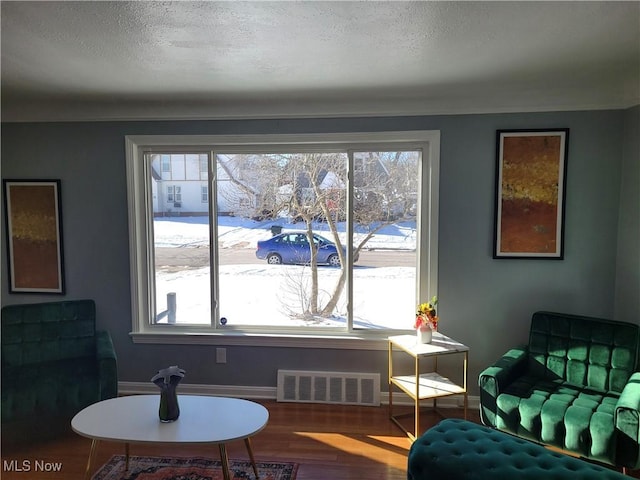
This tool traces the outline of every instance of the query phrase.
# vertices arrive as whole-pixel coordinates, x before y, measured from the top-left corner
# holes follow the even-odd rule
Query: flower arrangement
[[[416,329],[423,327],[427,327],[432,330],[437,331],[438,322],[438,318],[435,307],[437,303],[437,297],[433,296],[430,302],[422,303],[418,305],[414,327]]]

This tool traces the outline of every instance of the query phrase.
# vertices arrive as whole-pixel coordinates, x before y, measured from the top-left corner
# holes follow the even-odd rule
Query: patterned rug
[[[125,455],[115,455],[93,476],[91,480],[223,480],[223,475],[220,461],[204,458],[170,458],[160,457],[130,456],[129,470],[125,472]],[[295,480],[298,467],[297,463],[279,462],[264,462],[256,461],[260,480]],[[237,480],[253,480],[255,476],[250,460],[229,460],[231,478]]]

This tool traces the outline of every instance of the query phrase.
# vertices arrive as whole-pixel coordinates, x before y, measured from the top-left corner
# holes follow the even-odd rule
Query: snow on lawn
[[[255,249],[257,241],[271,238],[271,226],[280,226],[285,231],[305,231],[305,226],[303,222],[291,223],[282,219],[259,222],[254,220],[223,216],[218,218],[218,241],[221,248],[242,247]],[[208,244],[209,232],[207,217],[169,217],[154,219],[154,234],[157,247],[182,247],[186,246]],[[387,225],[380,229],[366,244],[367,249],[397,249],[416,250],[416,234],[415,221]],[[314,231],[331,240],[331,233],[327,224],[320,222],[316,222],[312,225]],[[342,242],[346,242],[345,223],[341,221],[337,226],[339,235]],[[355,231],[355,242],[364,237],[367,232],[360,228]]]
[[[289,306],[296,312],[304,311],[310,283],[310,269],[304,266],[284,265],[271,265],[256,259],[256,263],[247,265],[223,265],[219,267],[220,314],[227,319],[228,325],[305,326],[345,326],[346,303],[343,298],[339,303],[334,318],[301,318],[284,307]],[[354,270],[354,326],[366,328],[412,328],[415,304],[415,267],[362,267],[355,265]],[[192,324],[209,323],[210,314],[209,266],[197,269],[186,269],[176,272],[159,272],[156,280],[157,312],[166,310],[166,293],[176,292],[177,304],[177,323]],[[304,223],[292,224],[280,221],[259,222],[231,217],[218,217],[218,241],[220,248],[255,248],[257,240],[271,237],[270,227],[274,225],[282,226],[284,231],[304,230]],[[175,217],[154,220],[156,246],[179,247],[208,245],[208,225],[205,217]],[[384,226],[367,244],[368,249],[416,249],[415,223],[407,223]],[[339,268],[319,267],[319,285],[321,298],[328,299],[340,273]],[[316,223],[313,230],[331,239],[331,235],[326,224]],[[344,231],[344,223],[338,227]]]

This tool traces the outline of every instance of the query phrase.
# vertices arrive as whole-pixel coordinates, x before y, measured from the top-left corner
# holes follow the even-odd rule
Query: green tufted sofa
[[[1,329],[1,372],[2,378],[1,407],[2,441],[12,443],[50,437],[69,429],[69,422],[73,415],[88,405],[117,395],[117,370],[116,357],[110,335],[105,331],[95,331],[96,308],[93,299],[44,303],[6,306],[2,308]]]
[[[532,317],[528,344],[509,351],[493,365],[479,374],[481,420],[484,424],[521,437],[572,452],[584,458],[620,467],[635,469],[640,466],[640,373],[636,372],[638,357],[639,326],[634,324],[581,316],[548,312],[535,312]]]

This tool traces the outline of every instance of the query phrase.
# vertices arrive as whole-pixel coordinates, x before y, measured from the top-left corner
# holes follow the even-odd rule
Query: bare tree
[[[347,216],[346,188],[347,184],[347,157],[345,153],[301,153],[297,154],[277,154],[241,156],[243,164],[244,185],[253,185],[250,192],[259,192],[263,208],[273,217],[283,212],[304,223],[310,250],[310,284],[297,290],[309,297],[300,301],[306,310],[302,313],[314,316],[331,316],[335,310],[346,285],[346,262],[344,245],[338,233],[338,222],[344,221]],[[353,253],[358,255],[375,233],[389,224],[415,215],[416,192],[418,188],[417,168],[420,152],[365,152],[354,154],[354,171],[352,176],[354,196],[350,203],[353,213],[353,221],[359,232]],[[325,304],[320,304],[317,250],[313,228],[314,221],[326,221],[340,260],[341,272]],[[225,172],[235,182],[240,182],[238,172],[226,165]]]
[[[333,312],[335,305],[330,308],[319,306],[319,290],[317,252],[317,245],[314,240],[313,231],[313,221],[319,219],[326,219],[336,245],[342,271],[341,280],[344,275],[345,267],[345,259],[337,228],[332,214],[334,210],[339,212],[345,210],[340,204],[340,192],[346,184],[346,166],[341,154],[327,154],[305,153],[298,155],[288,163],[292,184],[289,197],[286,202],[295,216],[303,221],[310,249],[311,282],[308,305],[310,314],[326,316]],[[333,303],[334,292],[328,305]]]

